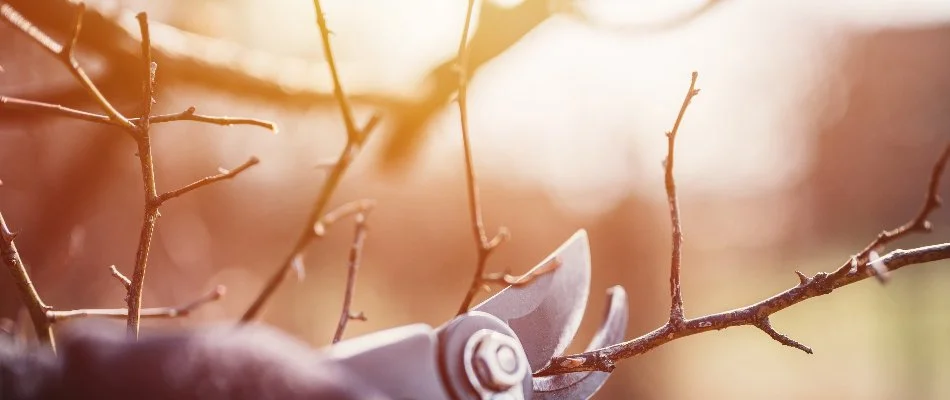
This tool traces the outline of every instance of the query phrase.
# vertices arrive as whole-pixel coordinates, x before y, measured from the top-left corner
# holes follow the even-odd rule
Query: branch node
[[[13,243],[19,234],[19,232],[10,231],[7,225],[2,225],[0,228],[0,238],[6,243]]]
[[[306,267],[304,261],[304,253],[297,253],[293,259],[292,264],[292,268],[296,274],[298,282],[302,282],[306,276]]]

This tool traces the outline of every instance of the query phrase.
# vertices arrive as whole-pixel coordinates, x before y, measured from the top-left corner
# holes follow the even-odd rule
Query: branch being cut
[[[334,97],[339,106],[346,130],[347,140],[341,152],[330,169],[327,177],[312,207],[304,228],[291,250],[287,253],[259,293],[240,319],[241,324],[249,322],[258,317],[264,306],[277,290],[297,263],[295,262],[314,239],[323,235],[314,228],[325,227],[321,222],[330,199],[350,166],[361,150],[363,145],[381,120],[381,114],[375,113],[361,128],[357,125],[349,102],[340,82],[339,76],[330,41],[330,33],[320,1],[313,0],[314,7],[324,53],[333,79]]]
[[[355,216],[355,230],[353,242],[350,250],[348,262],[348,272],[343,304],[337,328],[331,343],[336,343],[340,341],[350,320],[357,320],[366,321],[365,315],[361,312],[354,314],[351,310],[351,304],[355,289],[357,274],[360,266],[365,238],[367,234],[366,219],[367,210],[358,212]]]
[[[458,51],[458,95],[457,100],[460,113],[460,121],[465,161],[469,209],[474,238],[476,242],[477,256],[476,268],[472,282],[458,310],[457,315],[466,313],[479,290],[486,282],[484,278],[487,261],[493,250],[511,235],[505,227],[501,227],[496,235],[489,240],[484,226],[474,163],[469,135],[467,102],[468,68],[467,64],[468,56],[468,39],[475,0],[469,0]]]
[[[705,332],[739,326],[753,326],[759,329],[781,344],[796,348],[810,354],[812,349],[780,333],[773,328],[769,319],[771,315],[808,299],[829,294],[838,288],[869,278],[869,264],[876,265],[879,270],[888,273],[906,266],[950,259],[950,243],[943,243],[906,250],[898,249],[878,258],[871,257],[884,249],[884,245],[913,232],[926,232],[930,230],[929,215],[942,204],[938,194],[940,180],[950,157],[950,142],[935,162],[930,178],[924,204],[916,216],[907,223],[893,230],[885,231],[876,238],[862,251],[832,273],[821,272],[811,277],[796,271],[799,284],[759,302],[745,307],[697,318],[677,320],[672,317],[666,324],[638,338],[606,347],[578,354],[554,357],[545,367],[535,372],[534,376],[546,376],[585,371],[613,371],[616,362],[641,354],[674,340]],[[670,135],[670,150],[668,157],[672,159],[672,141],[675,135]],[[679,120],[690,98],[689,94],[680,112]],[[675,192],[670,192],[671,205],[675,203]],[[694,72],[690,93],[697,77]],[[672,294],[674,307],[676,302],[674,289]],[[668,188],[672,176],[668,175]]]

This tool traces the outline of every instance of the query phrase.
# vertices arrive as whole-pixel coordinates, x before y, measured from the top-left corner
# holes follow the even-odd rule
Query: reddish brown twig
[[[476,269],[470,286],[456,314],[460,315],[467,312],[476,294],[485,282],[485,270],[489,256],[498,245],[508,238],[510,234],[505,227],[501,227],[495,236],[489,240],[483,222],[476,175],[469,135],[467,103],[467,91],[468,79],[467,75],[468,49],[468,39],[475,0],[469,0],[467,7],[463,29],[458,50],[458,95],[457,100],[460,113],[460,121],[465,162],[469,209],[474,238],[476,242],[477,256]]]
[[[329,170],[327,178],[315,200],[304,228],[291,250],[287,253],[252,303],[241,317],[240,323],[246,323],[256,318],[261,312],[264,306],[294,268],[294,260],[298,258],[313,240],[322,236],[315,231],[332,196],[346,172],[381,119],[380,113],[374,114],[361,129],[357,126],[349,102],[341,84],[329,37],[330,33],[320,1],[314,0],[315,13],[325,56],[333,79],[334,97],[340,108],[346,130],[347,140],[341,152]]]
[[[672,249],[670,273],[670,289],[671,299],[670,320],[675,326],[680,324],[685,320],[680,280],[683,237],[678,204],[675,181],[673,172],[674,166],[675,142],[676,137],[686,111],[691,101],[700,92],[695,87],[698,76],[698,72],[692,72],[690,86],[684,98],[672,130],[666,133],[668,140],[668,152],[664,162],[665,172],[665,183],[672,227]]]
[[[98,104],[114,123],[130,131],[136,130],[136,126],[117,111],[92,82],[83,69],[79,66],[74,54],[74,49],[81,30],[83,17],[85,10],[85,4],[80,2],[76,6],[76,15],[69,41],[61,45],[37,28],[9,4],[0,4],[0,14],[9,23],[32,38],[55,57],[63,63],[74,77],[84,88],[89,96]]]
[[[158,201],[159,205],[168,200],[175,198],[202,187],[224,180],[233,178],[244,171],[260,162],[257,157],[250,157],[246,162],[233,169],[229,170],[221,168],[218,174],[206,177],[192,183],[181,188],[164,193],[158,196]]]
[[[45,317],[45,313],[50,307],[43,302],[30,277],[14,243],[16,234],[11,231],[0,212],[0,254],[5,265],[16,283],[21,300],[28,310],[38,339],[55,350],[54,336],[49,322]]]
[[[603,348],[572,355],[554,357],[549,364],[536,372],[534,376],[545,376],[584,371],[613,371],[616,362],[641,354],[676,339],[714,330],[746,325],[758,328],[783,345],[790,346],[811,354],[812,349],[780,333],[773,328],[769,319],[771,315],[808,299],[829,294],[836,289],[869,278],[865,261],[856,261],[874,254],[886,244],[912,231],[929,231],[928,215],[941,204],[938,194],[940,180],[950,156],[950,142],[935,163],[931,174],[924,204],[920,211],[912,220],[898,228],[883,233],[874,240],[863,251],[832,273],[821,272],[811,277],[796,271],[799,281],[798,285],[759,302],[745,307],[697,318],[676,320],[675,315],[664,325],[638,338]],[[869,261],[887,274],[905,266],[950,259],[950,242],[906,250],[895,250],[881,257]],[[667,181],[668,193],[672,182],[671,166],[667,164]],[[671,136],[668,159],[672,160],[672,139],[675,135],[676,126]],[[687,96],[678,119],[680,120],[691,96]],[[677,287],[673,286],[673,291],[675,312]],[[694,73],[689,94],[692,93],[696,77]],[[675,203],[675,194],[670,194],[672,209]],[[674,266],[678,266],[676,251],[674,249]],[[671,285],[678,282],[671,278]],[[674,231],[677,224],[674,218]]]
[[[70,108],[61,105],[57,105],[6,96],[0,96],[0,109],[6,109],[20,111],[40,113],[121,127],[122,125],[116,122],[108,116]],[[150,124],[157,124],[184,121],[190,121],[224,126],[241,125],[257,126],[270,130],[274,133],[278,132],[277,126],[272,122],[258,119],[212,116],[197,114],[196,107],[191,107],[179,113],[149,116]],[[134,124],[139,124],[141,118],[132,118],[128,120]]]
[[[358,212],[355,216],[355,232],[348,259],[348,269],[346,285],[343,303],[338,325],[331,343],[338,343],[342,338],[349,321],[354,319],[365,321],[366,319],[365,315],[361,312],[354,314],[351,310],[351,305],[355,290],[356,280],[362,257],[362,253],[365,240],[367,234],[366,217],[368,210]]]
[[[642,354],[671,341],[696,334],[738,326],[751,325],[762,329],[763,323],[771,315],[808,299],[828,294],[835,289],[869,278],[867,274],[852,272],[836,279],[826,273],[818,273],[801,284],[754,304],[737,309],[686,320],[682,323],[682,328],[676,328],[668,322],[657,329],[635,339],[600,349],[578,354],[554,357],[550,364],[538,371],[534,376],[544,376],[585,371],[612,371],[616,362]],[[894,271],[905,266],[950,259],[950,242],[906,250],[895,250],[880,259],[887,266],[889,271]],[[792,346],[810,353],[810,348],[779,334],[781,344]],[[775,339],[776,332],[769,326],[766,332]]]
[[[184,305],[177,307],[144,308],[140,310],[140,318],[172,318],[187,317],[195,310],[206,304],[219,300],[226,294],[226,288],[222,285],[218,285],[216,288],[196,299]],[[88,309],[66,310],[57,311],[55,310],[50,310],[45,313],[50,323],[59,322],[65,320],[86,317],[98,317],[107,318],[126,319],[128,315],[128,308],[120,308],[116,309]]]
[[[882,253],[886,245],[898,239],[911,233],[920,232],[926,233],[931,231],[932,225],[928,220],[929,215],[942,205],[942,200],[938,192],[941,179],[946,166],[950,157],[950,144],[949,142],[932,169],[924,202],[916,216],[906,223],[894,229],[882,231],[878,236],[861,251],[838,268],[833,274],[836,277],[848,274],[852,269],[856,269],[860,272],[865,273],[875,274],[874,269],[866,268],[872,260],[871,253]]]

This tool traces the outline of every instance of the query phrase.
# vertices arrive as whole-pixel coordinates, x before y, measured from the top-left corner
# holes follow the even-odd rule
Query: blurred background
[[[632,311],[628,334],[632,338],[660,326],[668,316],[669,223],[662,180],[666,137],[695,69],[702,91],[688,111],[677,141],[677,174],[685,238],[683,289],[688,317],[744,306],[796,284],[795,269],[810,274],[834,269],[879,233],[911,219],[921,204],[931,167],[950,134],[950,1],[721,1],[545,0],[486,0],[479,8],[472,44],[474,72],[470,93],[472,139],[488,232],[506,225],[513,235],[489,260],[489,270],[526,271],[580,227],[589,230],[594,261],[592,296],[574,351],[583,348],[599,322],[608,286],[626,286]],[[159,190],[170,190],[256,155],[263,163],[237,178],[195,192],[164,206],[152,249],[144,303],[150,307],[185,303],[221,283],[229,294],[186,319],[147,322],[144,328],[237,320],[294,242],[325,176],[315,165],[337,154],[345,139],[309,0],[116,1],[96,0],[79,42],[80,61],[121,111],[137,112],[140,81],[137,48],[126,39],[139,35],[132,15],[141,10],[168,26],[153,25],[159,65],[157,113],[178,112],[194,104],[201,113],[270,119],[280,124],[279,136],[251,127],[222,127],[180,122],[153,128]],[[361,119],[380,109],[387,117],[334,196],[333,205],[360,198],[376,198],[354,304],[370,321],[350,323],[347,337],[414,322],[437,325],[454,316],[476,263],[468,216],[457,109],[450,100],[454,78],[450,71],[464,15],[465,0],[324,0],[343,81]],[[621,364],[597,398],[682,399],[774,398],[779,399],[937,399],[950,397],[950,264],[943,262],[903,269],[886,288],[868,280],[774,315],[775,328],[815,349],[812,356],[777,344],[754,328],[737,328],[683,339]],[[0,204],[43,299],[56,308],[123,307],[123,292],[107,271],[110,264],[130,274],[141,218],[141,184],[133,142],[112,129],[84,122],[0,110]],[[330,342],[341,306],[352,225],[344,221],[308,250],[306,277],[288,281],[271,302],[262,320],[320,347]],[[0,25],[0,94],[97,111],[59,63],[9,25]],[[11,1],[57,40],[68,36],[71,11],[60,0]],[[0,317],[26,319],[9,277],[0,275]],[[949,240],[950,211],[933,213],[934,233],[897,244],[901,248]],[[414,148],[396,163],[386,153],[399,146]]]

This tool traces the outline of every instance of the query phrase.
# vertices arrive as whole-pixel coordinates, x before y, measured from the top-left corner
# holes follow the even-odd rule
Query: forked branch
[[[473,10],[476,0],[469,0],[467,7],[463,29],[458,49],[458,92],[457,101],[460,114],[460,119],[465,165],[468,199],[471,223],[477,251],[476,269],[470,286],[457,312],[458,315],[466,313],[479,290],[488,282],[485,278],[485,271],[488,259],[495,248],[508,238],[510,234],[506,227],[501,227],[496,235],[489,240],[486,232],[483,221],[477,180],[469,134],[467,102],[468,70],[468,42]]]
[[[369,208],[358,212],[355,216],[355,229],[354,238],[350,250],[348,261],[348,271],[343,303],[338,325],[333,338],[332,343],[338,343],[342,338],[349,321],[354,320],[366,321],[366,317],[362,312],[354,313],[351,309],[352,300],[355,293],[356,280],[359,268],[361,263],[364,244],[367,233],[366,218]]]
[[[276,125],[266,121],[244,118],[214,117],[195,114],[195,108],[191,107],[181,113],[152,116],[157,66],[153,61],[147,14],[143,13],[137,15],[141,37],[143,88],[140,117],[130,119],[120,113],[100,92],[76,61],[74,51],[82,25],[85,8],[83,2],[76,5],[76,15],[70,38],[64,45],[59,44],[35,26],[9,4],[0,1],[0,18],[32,38],[65,65],[70,72],[106,115],[102,115],[39,102],[0,96],[0,109],[50,113],[71,118],[117,126],[127,133],[136,143],[143,184],[144,200],[144,213],[132,278],[127,278],[113,268],[113,273],[127,288],[127,328],[130,336],[137,337],[141,312],[141,302],[149,252],[161,204],[165,201],[209,184],[230,178],[258,163],[255,157],[239,167],[198,181],[183,188],[159,195],[157,189],[150,134],[150,124],[179,121],[192,121],[221,125],[243,124],[260,126],[276,131]],[[42,305],[24,270],[22,274],[14,274],[23,296],[33,299],[26,304]],[[39,313],[39,307],[32,306],[31,316],[38,327],[49,322],[47,318]]]
[[[288,251],[261,290],[241,318],[240,323],[247,323],[258,317],[266,303],[273,295],[296,265],[301,265],[297,261],[312,241],[323,236],[323,231],[314,230],[320,227],[325,228],[326,224],[320,224],[332,196],[350,166],[361,150],[363,145],[380,121],[380,114],[375,114],[360,128],[356,122],[350,105],[341,83],[330,41],[330,33],[320,0],[313,0],[314,7],[324,53],[333,79],[334,96],[339,106],[346,130],[347,140],[339,155],[329,168],[328,176],[315,200],[303,229],[293,247]],[[325,166],[330,164],[321,163]]]
[[[705,332],[739,326],[753,326],[759,329],[781,344],[812,354],[812,349],[777,331],[772,327],[769,316],[808,299],[829,294],[836,289],[868,278],[873,275],[868,265],[873,264],[886,273],[911,265],[950,259],[950,243],[943,243],[906,250],[896,249],[876,259],[872,256],[883,250],[885,245],[912,232],[928,232],[931,225],[927,218],[942,203],[938,194],[941,177],[950,158],[950,142],[935,162],[930,178],[924,204],[916,216],[907,223],[895,229],[883,232],[864,249],[832,273],[821,272],[811,277],[797,271],[798,285],[761,301],[741,308],[696,318],[677,320],[675,315],[677,303],[679,262],[674,249],[674,267],[671,274],[671,293],[673,308],[670,321],[658,328],[640,337],[614,345],[578,354],[554,357],[549,364],[536,372],[534,376],[546,376],[585,371],[613,371],[616,362],[639,355],[677,339]],[[667,168],[667,185],[674,227],[674,248],[677,242],[678,215],[674,210],[676,202],[675,191],[668,190],[672,185],[672,161],[675,132],[693,92],[696,76],[694,72],[690,89],[670,138]]]
[[[220,299],[226,294],[226,288],[222,285],[218,285],[216,288],[190,302],[178,307],[144,308],[140,310],[140,318],[173,318],[186,317],[202,306]],[[86,317],[98,317],[107,318],[126,319],[128,315],[128,308],[118,308],[116,309],[88,309],[66,310],[51,310],[46,312],[47,317],[51,323],[58,322],[65,320]]]

